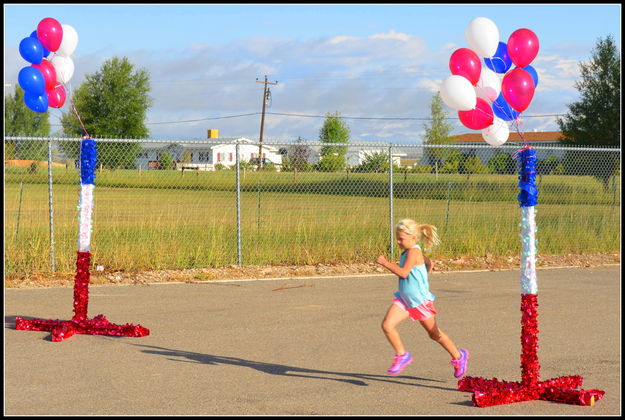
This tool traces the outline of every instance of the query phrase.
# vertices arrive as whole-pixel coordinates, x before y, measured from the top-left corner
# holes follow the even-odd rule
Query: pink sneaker
[[[386,372],[391,375],[397,375],[403,371],[405,367],[413,361],[413,358],[409,352],[404,353],[406,354],[400,355],[394,355],[394,362],[392,366]]]
[[[452,359],[450,364],[454,366],[454,374],[455,378],[462,378],[466,373],[469,356],[468,350],[464,349],[459,350],[460,355],[460,359]]]

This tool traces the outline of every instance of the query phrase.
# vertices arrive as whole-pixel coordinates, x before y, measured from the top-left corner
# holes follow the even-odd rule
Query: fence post
[[[447,197],[447,203],[445,221],[445,225],[444,230],[446,233],[447,229],[449,216],[449,212],[451,197],[452,181],[448,182]]]
[[[393,240],[394,231],[393,230],[393,166],[392,143],[389,146],[389,234],[390,248],[389,246],[390,257],[392,258],[394,253]]]
[[[240,209],[240,157],[239,159],[240,148],[238,140],[235,146],[236,154],[236,196],[237,218],[237,251],[238,265],[241,266],[242,265],[241,234]]]
[[[52,142],[50,138],[48,141],[48,173],[49,195],[49,224],[50,236],[51,258],[51,272],[54,273],[55,271],[54,240],[53,217],[53,199],[52,176]]]
[[[20,219],[22,202],[23,182],[20,182],[20,187],[19,200],[17,217],[17,221],[15,235],[15,240],[17,243],[17,241],[19,230]]]

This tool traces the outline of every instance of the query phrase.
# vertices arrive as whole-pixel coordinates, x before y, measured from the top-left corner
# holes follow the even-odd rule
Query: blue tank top
[[[407,278],[399,278],[398,292],[394,293],[394,296],[401,300],[406,308],[410,308],[415,307],[429,300],[434,301],[435,297],[429,290],[428,275],[427,269],[425,263],[412,268]],[[407,250],[400,256],[400,266],[403,267],[405,263],[407,255]],[[421,249],[419,245],[415,245],[413,248]]]

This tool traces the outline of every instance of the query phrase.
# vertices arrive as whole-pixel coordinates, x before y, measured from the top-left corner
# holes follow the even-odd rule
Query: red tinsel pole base
[[[485,407],[524,401],[539,400],[545,400],[586,406],[592,405],[603,397],[606,392],[594,389],[590,390],[575,389],[582,385],[583,378],[579,376],[565,376],[537,383],[535,386],[528,386],[518,382],[509,382],[497,380],[496,378],[490,379],[471,377],[465,377],[458,382],[458,390],[473,392],[472,401],[475,406]]]
[[[117,325],[111,323],[101,314],[92,319],[73,320],[63,321],[62,320],[24,319],[20,317],[16,317],[15,326],[17,330],[40,331],[48,331],[52,332],[52,342],[59,342],[76,334],[101,335],[116,336],[141,337],[149,335],[149,330],[141,325],[126,324],[122,325]]]
[[[458,390],[473,392],[472,401],[475,406],[484,407],[538,399],[586,406],[592,405],[603,397],[606,392],[594,389],[590,390],[579,389],[584,379],[580,376],[565,376],[544,381],[539,381],[539,366],[537,352],[538,347],[537,308],[537,296],[534,294],[522,295],[521,311],[522,315],[522,331],[521,335],[522,347],[521,363],[522,373],[522,382],[510,382],[498,380],[497,378],[487,379],[480,377],[466,377],[458,381]]]
[[[92,319],[87,318],[88,296],[88,286],[90,278],[89,268],[91,253],[78,251],[77,262],[77,271],[74,288],[74,317],[70,321],[55,320],[31,319],[27,320],[16,316],[15,326],[17,330],[42,331],[52,331],[52,342],[59,342],[76,334],[140,337],[149,335],[149,330],[139,325],[128,324],[120,325],[112,324],[101,314]]]

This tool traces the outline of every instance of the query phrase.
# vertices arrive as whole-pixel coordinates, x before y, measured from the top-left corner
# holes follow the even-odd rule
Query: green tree
[[[152,99],[148,96],[150,89],[149,75],[146,69],[136,69],[126,57],[121,58],[115,57],[105,61],[98,72],[86,76],[85,80],[75,92],[73,102],[87,131],[92,138],[148,138],[149,132],[145,124],[147,109],[152,105]],[[98,161],[108,168],[135,168],[136,156],[140,149],[140,144],[133,142],[106,143],[102,142],[98,144]],[[63,132],[71,136],[83,136],[84,132],[81,124],[74,112],[66,112],[62,118]],[[69,156],[77,157],[79,151],[77,142],[67,142],[64,150]]]
[[[346,123],[340,117],[339,112],[327,114],[319,134],[320,141],[324,143],[348,143],[350,138],[350,130]],[[345,155],[347,151],[347,146],[323,146],[320,151],[320,161],[318,165],[319,170],[326,171],[336,171],[344,169],[346,165]]]
[[[464,171],[468,176],[468,177],[472,174],[485,174],[490,173],[490,169],[482,163],[480,158],[476,155],[472,156],[467,156],[463,163],[463,167]]]
[[[24,91],[20,86],[16,86],[15,91],[13,95],[5,95],[4,100],[4,120],[5,124],[4,135],[11,136],[49,137],[50,133],[49,112],[41,113],[33,111],[26,106],[23,99]],[[47,160],[47,153],[48,146],[46,142],[40,141],[25,141],[5,141],[5,159]]]
[[[466,158],[466,156],[457,150],[452,149],[448,149],[449,151],[447,155],[445,160],[440,169],[440,173],[462,173],[463,169],[463,163]]]
[[[366,154],[362,162],[353,170],[356,172],[378,173],[389,172],[389,154],[382,151],[375,151]]]
[[[620,79],[621,75],[620,54],[611,35],[604,39],[600,38],[597,42],[592,52],[592,57],[588,62],[579,64],[581,79],[574,84],[580,94],[580,100],[568,106],[569,111],[565,117],[556,119],[563,134],[560,140],[562,144],[569,145],[620,146],[620,125],[621,121],[620,94]],[[615,153],[606,152],[594,154],[592,160],[584,158],[571,152],[567,152],[563,160],[564,166],[570,168],[566,172],[581,175],[591,175],[601,180],[607,189],[610,177],[614,175],[619,166],[619,156]]]
[[[537,160],[536,167],[537,173],[542,175],[543,174],[550,174],[558,165],[561,161],[554,155],[549,155],[547,159]]]
[[[366,154],[361,164],[357,166],[354,170],[355,172],[382,173],[389,172],[389,153],[382,151],[374,151]],[[396,171],[402,170],[399,166],[393,163],[393,170]]]
[[[334,172],[343,170],[346,166],[346,161],[345,156],[337,153],[335,154],[329,154],[321,158],[317,165],[315,165],[316,170],[324,172]]]
[[[506,153],[499,153],[491,158],[488,163],[488,167],[490,168],[491,172],[498,174],[512,174],[516,173],[517,169],[515,161],[510,154]]]
[[[431,121],[429,125],[425,124],[424,144],[432,146],[435,145],[445,145],[454,143],[454,138],[450,136],[452,125],[445,121],[447,114],[445,110],[444,103],[438,91],[433,97],[430,105],[431,115]],[[434,165],[437,171],[453,152],[453,149],[449,148],[425,147],[425,156],[428,163]]]
[[[160,158],[160,169],[167,170],[171,170],[173,167],[173,160],[172,155],[168,152],[162,152]]]

